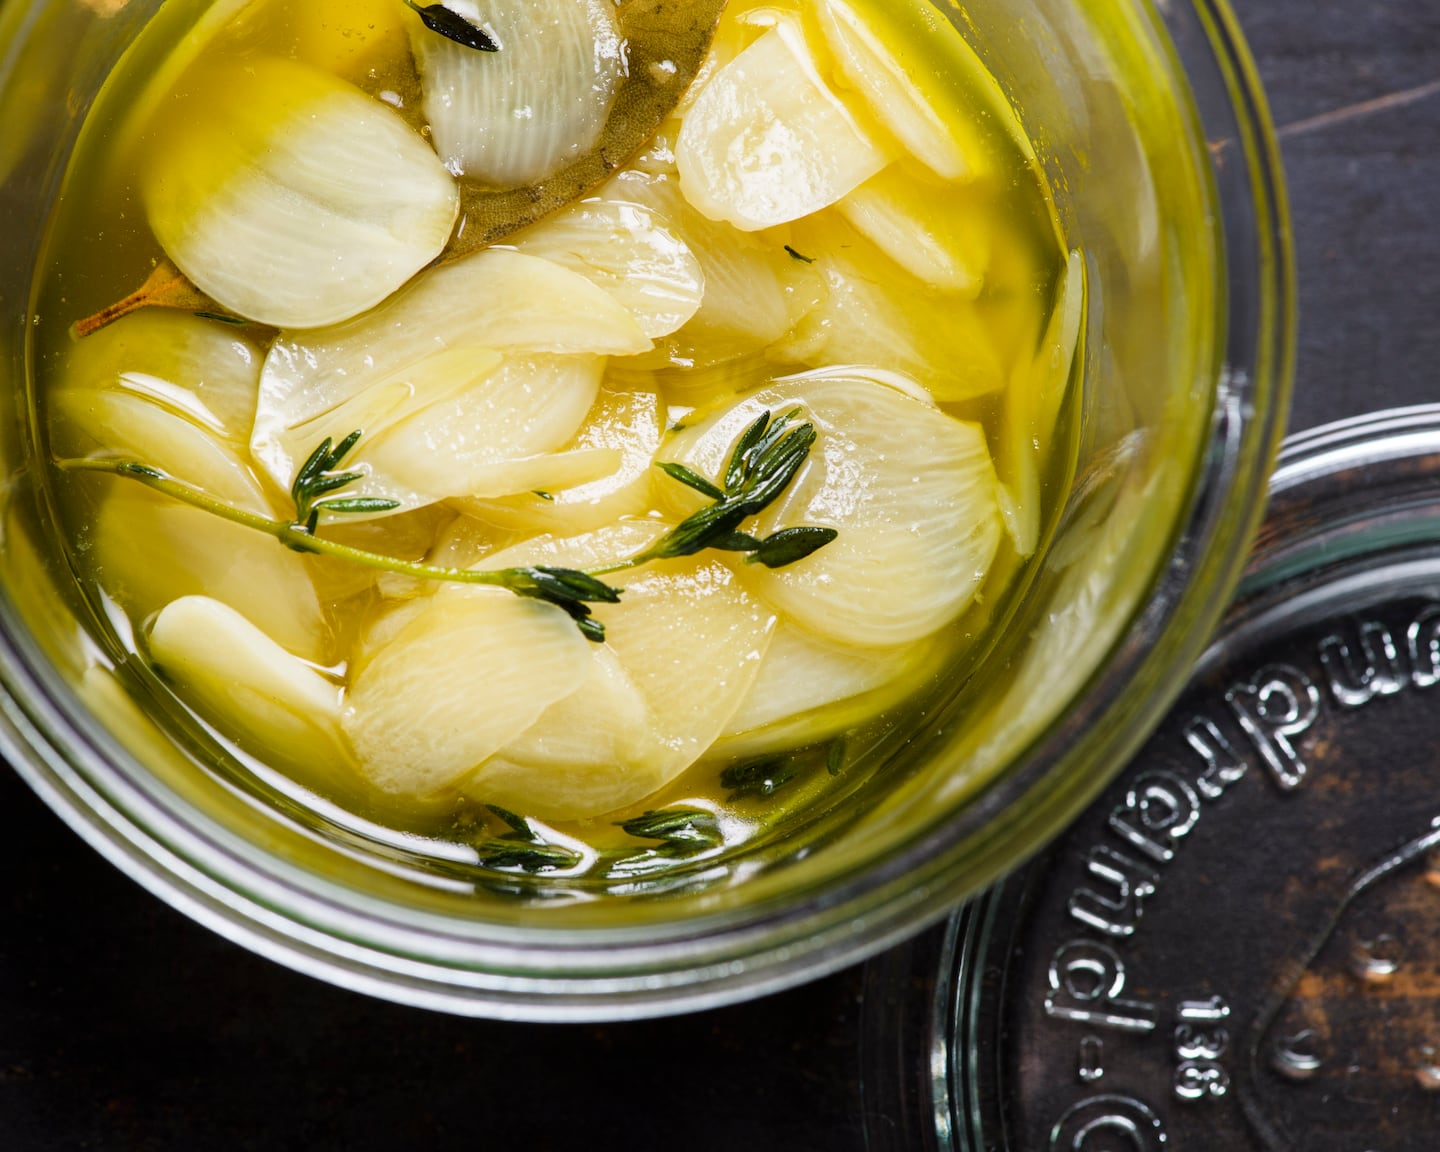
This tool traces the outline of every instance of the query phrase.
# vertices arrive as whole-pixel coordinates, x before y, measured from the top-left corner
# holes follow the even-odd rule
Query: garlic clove
[[[848,645],[883,647],[918,641],[956,618],[970,603],[988,575],[1001,534],[995,473],[981,428],[958,420],[856,367],[788,376],[698,419],[663,445],[660,458],[681,462],[712,479],[720,475],[739,434],[764,410],[777,415],[798,408],[817,431],[817,440],[790,486],[744,530],[763,537],[784,528],[804,525],[837,529],[838,537],[801,561],[776,570],[737,561],[745,582],[792,619],[824,639]]]
[[[920,182],[893,164],[837,202],[837,211],[861,234],[916,279],[940,289],[973,299],[983,287],[992,242],[989,199],[975,184],[953,187]]]
[[[659,393],[645,388],[628,389],[608,381],[603,383],[589,412],[562,455],[593,457],[600,452],[617,459],[615,466],[598,477],[566,485],[549,481],[515,489],[516,494],[502,499],[458,501],[459,508],[495,526],[522,532],[584,533],[629,516],[642,516],[650,506],[652,460],[660,441],[663,415]]]
[[[333,642],[304,557],[281,546],[271,537],[158,494],[129,481],[114,479],[100,504],[86,561],[103,587],[107,588],[133,620],[143,620],[175,599],[202,594],[224,603],[244,616],[284,648],[308,660],[326,662]],[[144,550],[136,548],[136,540],[147,541]]]
[[[247,750],[265,753],[303,769],[307,775],[323,777],[354,768],[340,726],[340,686],[286,650],[234,608],[209,597],[194,595],[173,600],[160,611],[149,628],[147,647],[153,662],[186,701]]]
[[[499,52],[478,52],[453,42],[417,24],[412,29],[412,41],[422,80],[423,106],[437,151],[449,170],[481,184],[505,188],[536,183],[586,154],[598,140],[625,72],[625,50],[612,0],[487,0],[482,11],[457,0],[453,10],[483,27],[499,45]]]
[[[448,596],[431,596],[354,678],[342,711],[342,725],[353,746],[363,777],[384,791],[425,797],[450,787],[533,724],[549,706],[578,689],[590,671],[589,645],[561,609],[500,590],[466,588]]]
[[[951,181],[980,176],[991,166],[989,151],[978,132],[963,120],[944,120],[935,108],[948,102],[933,99],[934,80],[908,66],[902,51],[896,51],[874,30],[873,19],[862,16],[848,0],[816,0],[813,6],[826,43],[837,64],[842,83],[862,96],[868,112],[916,158],[942,178]],[[949,29],[952,51],[969,51],[957,33]]]
[[[256,56],[234,66],[193,68],[175,99],[162,105],[152,126],[139,188],[149,224],[166,253],[196,286],[232,312],[264,324],[298,329],[333,324],[366,311],[396,290],[445,247],[459,209],[455,183],[422,139],[389,108],[327,73],[293,61]]]
[[[171,411],[229,443],[242,447],[248,443],[254,418],[260,369],[265,353],[248,335],[225,323],[171,309],[140,309],[78,340],[69,348],[61,374],[63,388],[114,389],[141,397]]]
[[[577,273],[611,293],[629,311],[644,334],[651,339],[669,334],[689,320],[700,306],[706,283],[697,256],[649,209],[637,204],[598,199],[584,201],[549,217],[514,236],[510,241],[519,252],[546,258]]]
[[[797,20],[781,20],[716,74],[702,90],[684,117],[675,152],[681,187],[687,199],[705,216],[750,232],[789,222],[824,208],[879,171],[889,159],[817,72]]]

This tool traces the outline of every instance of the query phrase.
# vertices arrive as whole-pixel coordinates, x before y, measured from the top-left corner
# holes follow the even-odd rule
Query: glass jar
[[[1018,111],[1054,193],[1067,243],[1084,255],[1088,288],[1079,399],[1077,478],[1013,617],[975,675],[956,674],[915,726],[883,748],[836,802],[799,812],[774,835],[697,866],[600,886],[478,869],[453,845],[398,835],[324,808],[299,804],[262,772],[208,763],[137,702],[129,681],[97,639],[107,625],[88,608],[56,543],[33,421],[34,281],[45,256],[46,227],[87,110],[123,51],[161,7],[157,0],[0,2],[0,118],[13,128],[0,143],[0,296],[12,321],[0,330],[0,367],[9,381],[0,440],[7,476],[0,582],[0,738],[20,773],[88,840],[160,896],[222,933],[282,962],[351,988],[434,1009],[521,1019],[621,1018],[710,1006],[794,984],[867,956],[928,923],[1040,847],[1095,795],[1167,708],[1227,601],[1263,505],[1265,479],[1282,426],[1294,335],[1292,273],[1278,154],[1256,79],[1227,7],[1207,0],[1153,7],[1138,0],[992,0],[934,10],[972,42]]]

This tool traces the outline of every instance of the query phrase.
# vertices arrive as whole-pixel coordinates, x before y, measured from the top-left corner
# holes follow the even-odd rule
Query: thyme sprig
[[[724,838],[715,815],[706,809],[681,807],[647,811],[618,825],[626,834],[635,838],[661,841],[661,845],[649,851],[671,858],[684,858],[721,845]]]
[[[796,407],[773,419],[769,409],[763,412],[741,433],[718,485],[682,464],[667,462],[656,464],[667,475],[708,497],[713,502],[692,514],[635,559],[636,563],[691,555],[708,548],[747,553],[746,561],[777,569],[803,559],[838,536],[832,528],[800,527],[780,530],[763,540],[737,530],[742,522],[764,510],[787,488],[806,460],[817,435],[811,423],[797,423],[801,410]]]
[[[573,850],[545,841],[526,818],[496,805],[486,804],[487,810],[500,819],[510,830],[498,836],[486,839],[476,845],[478,863],[486,867],[497,869],[517,869],[532,873],[573,867],[581,861],[581,855]]]
[[[739,525],[771,504],[796,476],[816,438],[814,426],[798,422],[798,407],[772,420],[769,410],[763,413],[740,435],[719,485],[680,464],[660,464],[667,474],[706,495],[711,501],[641,552],[627,559],[583,570],[549,566],[522,566],[490,570],[456,569],[403,560],[340,543],[318,535],[321,514],[371,514],[398,509],[398,500],[344,494],[342,490],[365,476],[362,471],[341,469],[363,434],[356,429],[337,444],[327,437],[300,466],[290,490],[295,516],[286,521],[236,508],[151,466],[136,461],[101,457],[59,459],[56,463],[61,470],[101,472],[128,478],[227,520],[268,534],[293,551],[330,556],[381,570],[424,579],[502,587],[516,595],[549,603],[568,613],[586,639],[603,643],[606,630],[593,616],[592,603],[618,604],[623,590],[599,578],[653,561],[689,556],[708,548],[746,553],[746,561],[777,569],[806,557],[838,536],[832,528],[806,527],[784,528],[763,539],[739,531]]]
[[[375,513],[389,511],[399,507],[399,501],[387,498],[355,497],[334,497],[332,493],[364,477],[362,472],[336,472],[338,467],[361,437],[361,431],[356,430],[342,440],[338,446],[332,446],[332,439],[328,437],[313,451],[298,471],[291,488],[291,496],[296,508],[295,525],[302,528],[308,535],[314,536],[321,510],[334,513]]]
[[[505,588],[514,594],[551,603],[569,614],[587,640],[604,642],[604,625],[592,618],[589,602],[617,603],[622,591],[582,571],[550,566],[525,566],[488,570],[458,569],[408,561],[350,546],[317,534],[319,512],[357,513],[392,510],[397,504],[382,498],[336,496],[337,490],[359,478],[359,473],[337,473],[333,470],[359,439],[354,432],[334,448],[327,438],[302,467],[291,493],[296,506],[294,519],[281,520],[236,508],[153,467],[133,461],[103,457],[58,459],[55,464],[63,471],[101,472],[135,480],[157,491],[232,522],[272,536],[291,550],[337,558],[379,570],[424,579]]]
[[[405,0],[406,5],[416,13],[426,28],[456,43],[474,50],[493,53],[499,51],[501,46],[491,35],[442,3],[422,5],[412,0]]]

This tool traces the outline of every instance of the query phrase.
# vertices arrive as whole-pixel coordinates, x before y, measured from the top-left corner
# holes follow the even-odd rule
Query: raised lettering
[[[1200,800],[1194,789],[1183,779],[1169,772],[1151,772],[1140,775],[1128,789],[1124,803],[1113,810],[1108,822],[1112,830],[1128,843],[1159,863],[1169,863],[1174,857],[1176,844],[1193,829],[1200,816]]]
[[[1184,732],[1187,743],[1200,755],[1206,766],[1196,781],[1196,789],[1208,800],[1217,800],[1230,785],[1242,778],[1248,769],[1248,763],[1237,754],[1215,724],[1206,717],[1196,716],[1187,726]]]
[[[1287,791],[1297,788],[1303,781],[1308,770],[1292,740],[1307,730],[1318,716],[1320,696],[1315,684],[1292,666],[1274,665],[1259,670],[1251,682],[1234,686],[1226,694],[1226,701],[1280,788]]]
[[[1379,622],[1367,621],[1359,625],[1359,648],[1363,665],[1346,639],[1336,633],[1326,637],[1320,643],[1320,660],[1326,672],[1330,690],[1337,703],[1346,708],[1358,707],[1378,696],[1391,695],[1400,691],[1405,681],[1400,668],[1398,652],[1389,630]]]
[[[1071,896],[1068,907],[1072,918],[1109,936],[1126,937],[1133,935],[1143,914],[1143,903],[1156,889],[1157,877],[1153,871],[1122,854],[1106,847],[1094,847],[1085,863],[1089,875],[1110,885],[1116,895],[1112,899],[1090,888],[1080,888]]]
[[[1123,1146],[1133,1152],[1161,1152],[1167,1145],[1167,1133],[1158,1116],[1145,1104],[1134,1098],[1116,1095],[1101,1095],[1084,1099],[1065,1111],[1051,1128],[1049,1152],[1108,1152]]]
[[[1125,966],[1116,951],[1105,943],[1081,938],[1062,945],[1052,958],[1048,974],[1049,990],[1045,999],[1045,1011],[1052,1017],[1133,1033],[1148,1033],[1158,1025],[1158,1010],[1153,1004],[1122,998],[1126,980]]]
[[[1411,680],[1417,688],[1430,688],[1440,681],[1440,605],[1432,605],[1422,610],[1407,628],[1408,649],[1411,665]]]

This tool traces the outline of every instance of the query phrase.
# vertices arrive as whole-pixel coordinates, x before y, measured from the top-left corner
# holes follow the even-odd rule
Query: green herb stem
[[[394,511],[400,503],[390,498],[342,494],[341,490],[364,477],[363,471],[342,471],[342,463],[363,436],[359,429],[335,443],[328,436],[299,467],[289,493],[296,509],[294,519],[282,520],[239,509],[153,467],[135,461],[101,457],[57,459],[61,471],[105,473],[138,481],[154,490],[229,521],[268,534],[293,551],[332,557],[383,571],[423,579],[504,588],[518,596],[541,600],[565,611],[588,640],[604,642],[604,625],[593,618],[591,603],[618,603],[622,592],[598,578],[655,561],[688,556],[709,548],[745,553],[747,561],[777,568],[796,562],[836,538],[834,529],[809,527],[784,529],[763,540],[737,530],[741,522],[763,510],[783,492],[802,466],[817,435],[812,424],[798,423],[799,408],[773,419],[764,411],[742,434],[725,469],[722,487],[680,464],[659,464],[668,475],[712,500],[636,556],[586,569],[534,566],[482,570],[442,567],[386,556],[318,536],[320,514],[367,514]]]
[[[498,586],[513,590],[528,589],[533,582],[533,572],[549,570],[520,567],[487,571],[442,567],[385,556],[312,534],[303,522],[278,520],[236,508],[207,494],[202,490],[147,466],[125,460],[100,458],[64,458],[54,462],[62,471],[107,473],[138,481],[154,490],[235,523],[268,534],[295,551],[335,557],[375,569],[421,578],[468,584]]]

